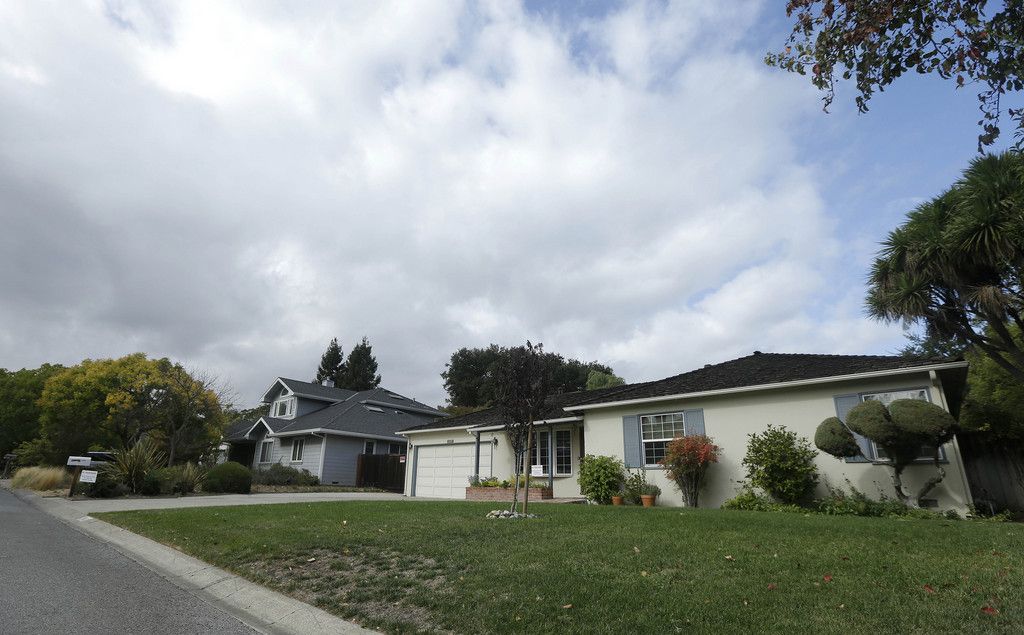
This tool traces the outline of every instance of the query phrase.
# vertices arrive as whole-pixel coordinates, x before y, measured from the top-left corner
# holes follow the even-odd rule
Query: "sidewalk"
[[[68,501],[64,499],[53,499],[72,505],[84,515],[101,512],[224,506],[276,504],[289,503],[347,501],[400,501],[405,498],[400,494],[388,493],[345,492],[303,492],[299,493],[230,494],[210,495],[198,495],[182,497],[91,499]]]
[[[224,497],[201,497],[107,501],[70,501],[60,498],[43,498],[24,490],[13,490],[14,494],[21,499],[61,520],[73,528],[106,544],[182,589],[209,603],[222,609],[258,631],[275,635],[333,634],[351,635],[376,633],[314,607],[261,586],[156,542],[86,515],[100,509],[89,509],[93,503],[142,503],[186,501],[212,501],[195,505],[143,506],[148,509],[226,504],[260,504],[328,500],[388,500],[360,498],[339,499],[338,496],[390,496],[367,494],[268,494],[237,497],[246,499],[278,497],[272,500],[241,502],[220,502]],[[307,496],[299,500],[281,500],[282,497]],[[308,498],[308,496],[330,496],[335,498]],[[139,509],[130,506],[123,509]]]

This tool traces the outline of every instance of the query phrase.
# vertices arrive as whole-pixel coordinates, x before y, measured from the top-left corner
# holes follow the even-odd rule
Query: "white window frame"
[[[273,440],[266,440],[261,442],[258,459],[260,464],[267,464],[273,462]],[[266,460],[264,460],[264,455],[263,450],[266,449]]]
[[[304,442],[304,438],[294,438],[292,442],[291,455],[291,462],[295,463],[298,462],[302,462],[303,458]]]
[[[571,429],[554,430],[554,461],[555,477],[573,475],[572,433]],[[566,449],[569,467],[567,471],[563,472],[559,470],[559,444],[558,446],[559,435],[564,433],[568,438],[568,445]]]
[[[543,458],[540,455],[540,435],[544,435],[549,445],[548,430],[534,430],[531,441],[530,454],[530,459],[531,473],[533,465],[543,465],[550,457],[548,451],[544,451]],[[549,474],[550,466],[547,466],[540,476],[547,477]]]
[[[404,450],[403,444],[396,442],[389,442],[389,454],[398,455],[403,454]],[[397,447],[397,452],[391,451]]]
[[[364,443],[363,454],[375,454],[376,446],[376,442],[373,440],[366,440]],[[367,448],[369,448],[369,452],[367,452]]]
[[[530,451],[530,465],[542,465],[550,458],[554,460],[554,477],[564,477],[573,475],[572,466],[572,433],[571,429],[554,429],[553,437],[548,435],[549,430],[534,430]],[[561,473],[558,469],[558,465],[557,444],[554,448],[554,454],[549,453],[551,449],[550,443],[557,442],[559,433],[567,433],[569,436],[569,444],[568,448],[570,465],[569,471]],[[543,455],[543,461],[539,455],[541,444],[538,442],[540,435],[543,435],[548,445],[547,450]],[[548,465],[540,476],[545,477],[550,476],[551,465]]]
[[[280,399],[274,402],[273,412],[272,416],[278,418],[291,416],[294,412],[295,402],[295,398],[289,398],[285,399]],[[283,406],[284,412],[281,412]]]
[[[676,412],[654,413],[640,416],[639,425],[640,428],[642,460],[645,468],[662,468],[663,466],[657,462],[651,463],[647,463],[647,445],[657,443],[665,443],[667,449],[667,444],[677,438],[684,436],[686,435],[685,415],[683,411]],[[670,437],[665,436],[646,438],[644,429],[645,423],[650,426],[656,425],[651,419],[658,418],[672,417],[671,423],[673,427],[673,432],[680,433]],[[664,432],[664,426],[666,422],[663,420],[656,423],[662,426],[662,432]],[[678,422],[674,419],[678,416]],[[679,430],[675,430],[678,424]]]
[[[892,396],[886,401],[879,399],[874,399],[886,405],[898,399],[919,399],[915,397],[903,396],[914,393],[923,394],[926,402],[931,403],[931,395],[928,387],[914,387],[899,389],[889,389],[863,393],[859,395],[861,402],[869,401],[873,397],[884,395]],[[882,455],[882,449],[873,441],[869,440],[872,446],[873,460],[888,462],[889,458]],[[915,459],[914,463],[929,463],[934,461],[934,454],[922,454]],[[939,462],[947,462],[946,455],[943,447],[939,445]]]

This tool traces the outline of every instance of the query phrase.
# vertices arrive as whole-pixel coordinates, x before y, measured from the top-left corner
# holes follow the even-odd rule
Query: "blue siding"
[[[323,474],[320,481],[325,484],[336,484],[348,486],[355,486],[358,454],[362,453],[364,440],[359,438],[332,436],[327,437],[327,452],[324,459]]]

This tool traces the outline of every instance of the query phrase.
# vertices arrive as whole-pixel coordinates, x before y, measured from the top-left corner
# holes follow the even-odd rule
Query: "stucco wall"
[[[711,468],[706,488],[702,492],[702,507],[717,507],[736,494],[746,473],[741,462],[746,450],[749,433],[762,431],[770,424],[785,427],[812,440],[816,427],[823,419],[835,415],[834,395],[920,388],[928,388],[932,403],[946,407],[941,391],[926,372],[888,378],[829,383],[796,388],[740,393],[711,397],[591,410],[584,413],[584,453],[624,457],[622,416],[671,412],[694,408],[703,408],[706,433],[721,447],[720,462]],[[825,495],[827,486],[849,490],[848,482],[872,498],[883,494],[892,497],[891,470],[887,467],[861,463],[849,463],[820,453],[816,460],[821,482],[818,494]],[[940,508],[965,511],[971,500],[958,447],[954,441],[946,445],[946,478],[928,497],[938,499]],[[497,438],[498,444],[493,451],[493,476],[509,478],[513,473],[511,452],[503,432],[482,432],[481,441],[486,444]],[[554,426],[573,428],[573,475],[554,478],[554,496],[559,497],[578,496],[579,435],[576,426]],[[411,446],[472,441],[472,434],[460,429],[409,435]],[[659,468],[648,469],[648,479],[662,488],[659,505],[683,505],[680,493]],[[905,484],[913,491],[936,472],[931,464],[909,466],[904,475]],[[409,496],[414,465],[407,468],[405,493]]]

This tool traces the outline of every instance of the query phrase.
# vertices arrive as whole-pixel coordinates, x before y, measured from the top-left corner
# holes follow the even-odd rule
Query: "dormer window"
[[[293,414],[295,401],[294,399],[284,399],[274,402],[272,415],[279,418],[289,416]]]

